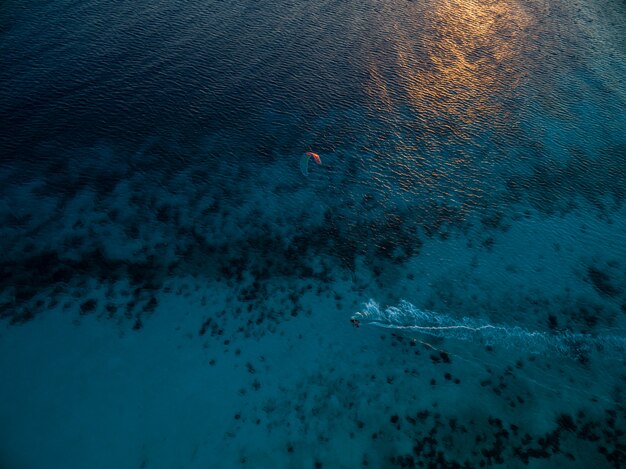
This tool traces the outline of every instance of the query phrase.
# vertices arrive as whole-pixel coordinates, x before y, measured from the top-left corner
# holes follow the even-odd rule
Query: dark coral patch
[[[608,274],[603,271],[599,270],[594,267],[588,267],[587,273],[592,285],[596,291],[603,295],[610,297],[615,297],[619,293],[619,289],[614,286],[611,279]]]

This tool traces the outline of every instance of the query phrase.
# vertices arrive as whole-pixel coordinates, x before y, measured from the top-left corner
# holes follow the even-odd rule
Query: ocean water
[[[177,468],[624,467],[626,460],[626,6],[622,0],[336,0],[216,1],[6,0],[0,6],[0,468]],[[310,159],[302,172],[304,152],[318,153],[321,165]]]

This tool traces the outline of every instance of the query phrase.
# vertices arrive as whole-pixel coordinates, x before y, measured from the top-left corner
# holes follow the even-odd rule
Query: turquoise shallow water
[[[626,110],[625,6],[618,2],[503,1],[229,2],[74,2],[53,0],[33,5],[18,1],[5,2],[0,12],[0,232],[0,370],[6,378],[0,390],[0,465],[8,467],[483,467],[621,467],[626,457],[624,414],[626,315]],[[398,319],[389,308],[404,304],[410,314]],[[322,163],[311,160],[303,173],[302,156],[313,151]]]

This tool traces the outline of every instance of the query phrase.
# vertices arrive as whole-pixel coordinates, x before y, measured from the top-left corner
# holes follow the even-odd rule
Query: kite
[[[312,157],[316,163],[316,164],[320,165],[322,164],[320,156],[316,153],[310,151],[306,151],[302,156],[300,160],[300,167],[301,171],[304,176],[308,176],[308,167],[309,159]]]

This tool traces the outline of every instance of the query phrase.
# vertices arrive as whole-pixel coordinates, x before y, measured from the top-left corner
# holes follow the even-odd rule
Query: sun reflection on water
[[[529,20],[522,9],[513,2],[497,0],[489,2],[480,2],[468,0],[445,0],[435,3],[436,7],[429,17],[424,18],[428,22],[427,32],[416,40],[412,39],[399,29],[396,45],[398,72],[410,102],[426,118],[432,118],[467,126],[502,112],[502,96],[511,94],[524,74],[513,60],[520,54],[523,40],[521,35]]]
[[[438,198],[466,209],[477,202],[483,189],[479,166],[490,146],[480,136],[510,133],[515,126],[510,104],[517,95],[527,73],[524,60],[531,48],[527,31],[532,22],[530,15],[514,0],[441,0],[415,9],[418,20],[402,21],[397,17],[387,28],[387,39],[394,62],[373,58],[369,65],[370,80],[367,91],[372,100],[372,113],[378,114],[385,124],[394,129],[381,146],[380,155],[393,156],[394,174],[399,191],[412,192],[426,188],[434,199]]]

